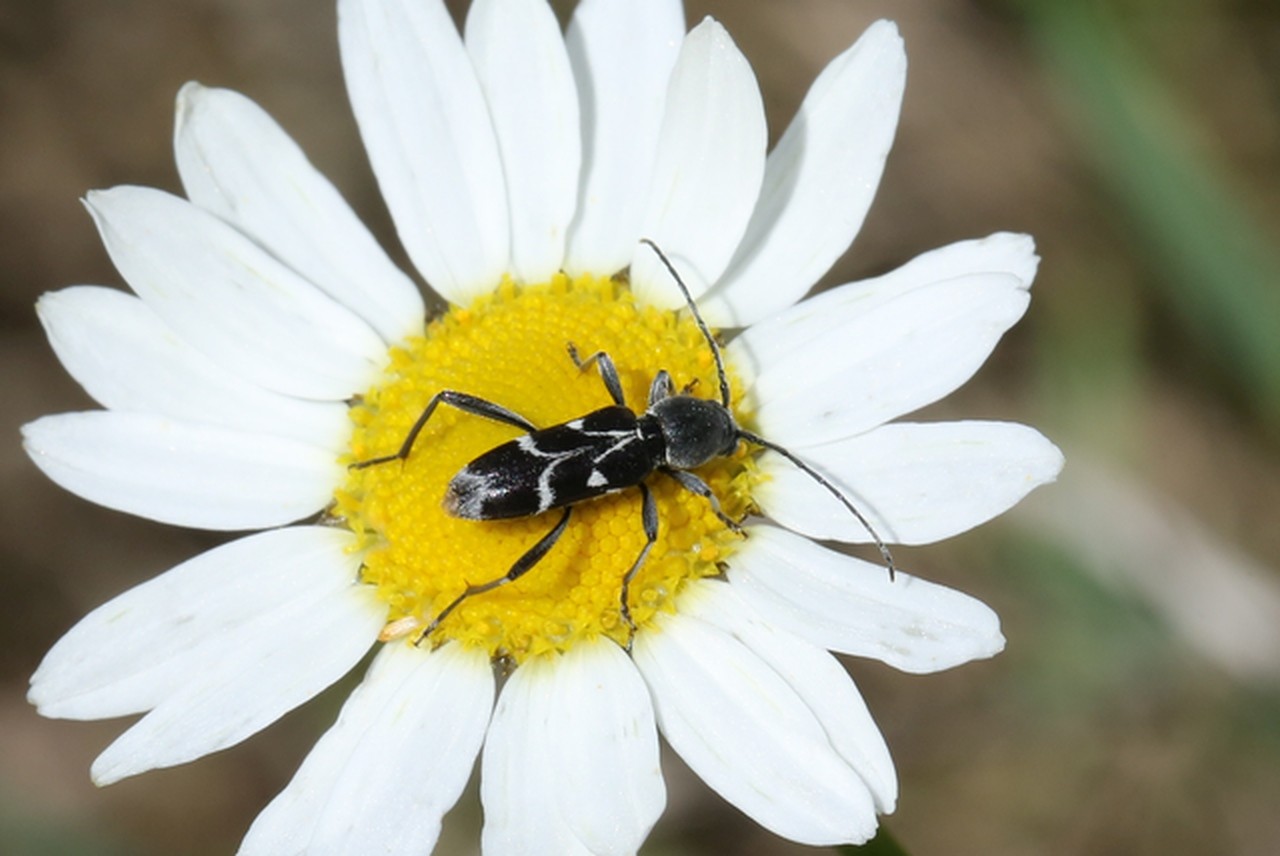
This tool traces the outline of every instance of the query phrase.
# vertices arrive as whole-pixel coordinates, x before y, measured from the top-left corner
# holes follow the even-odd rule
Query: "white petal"
[[[967,421],[928,424],[894,423],[837,442],[804,448],[801,456],[839,488],[868,519],[883,540],[905,544],[931,543],[964,532],[1008,510],[1035,487],[1053,481],[1063,465],[1062,453],[1036,430],[1014,423]],[[870,540],[865,528],[823,487],[781,456],[768,452],[761,460],[762,483],[754,495],[768,516],[789,528],[813,538],[857,542]]]
[[[270,252],[369,323],[390,344],[422,330],[425,308],[416,286],[396,268],[330,182],[313,167],[299,147],[258,105],[236,92],[187,83],[178,95],[175,140],[176,162],[189,200],[215,213],[258,241]]]
[[[36,311],[63,366],[98,402],[111,409],[168,416],[186,421],[283,436],[338,451],[345,445],[351,428],[345,404],[303,400],[274,393],[229,373],[171,331],[142,300],[123,292],[102,287],[78,286],[40,296]]]
[[[386,609],[372,588],[350,581],[342,591],[271,616],[271,620],[254,622],[188,666],[187,681],[109,746],[92,765],[91,774],[96,784],[104,785],[150,769],[177,765],[239,743],[322,691],[352,668],[368,650],[385,620]]]
[[[555,771],[561,762],[547,737],[555,708],[553,696],[555,663],[541,658],[523,664],[511,675],[498,700],[482,757],[481,796],[485,812],[481,851],[506,856],[554,854],[561,856],[593,856],[560,814],[560,800],[554,791]]]
[[[884,814],[893,813],[897,793],[897,777],[887,745],[856,686],[839,662],[826,651],[783,631],[737,596],[732,586],[708,587],[708,596],[692,598],[685,611],[692,616],[718,626],[738,639],[775,669],[804,701],[823,726],[832,745],[861,777],[875,798],[877,812]]]
[[[563,266],[567,231],[576,205],[582,142],[576,87],[558,22],[545,0],[477,0],[471,4],[466,21],[465,42],[492,117],[506,180],[510,213],[511,264],[517,279],[530,283],[545,282]]]
[[[369,386],[385,357],[385,344],[370,327],[224,221],[178,197],[150,188],[123,187],[88,194],[86,201],[113,262],[135,292],[181,337],[235,374],[282,393],[321,400],[343,400]]]
[[[721,276],[744,234],[763,181],[767,135],[761,94],[750,66],[721,24],[708,17],[687,35],[671,77],[642,234],[655,242],[672,261],[695,298]],[[630,271],[633,289],[646,303],[664,307],[683,307],[683,298],[649,247],[637,246]]]
[[[414,263],[435,290],[456,304],[494,288],[507,268],[509,256],[508,210],[501,161],[490,117],[469,58],[442,0],[340,0],[338,8],[341,53],[349,94],[366,149],[402,242]]]
[[[969,275],[916,288],[870,308],[851,303],[793,325],[768,325],[783,354],[768,360],[756,351],[757,344],[771,345],[758,327],[748,330],[728,347],[730,359],[755,378],[749,394],[756,403],[759,434],[792,450],[853,436],[944,397],[971,377],[991,353],[999,339],[1024,313],[1030,298],[1018,279],[1007,273]]]
[[[1001,232],[979,239],[961,241],[923,253],[901,266],[879,277],[854,282],[822,292],[778,315],[752,325],[749,336],[751,352],[765,365],[794,351],[807,348],[810,340],[803,334],[816,335],[828,328],[830,316],[869,312],[914,290],[971,274],[1002,273],[1014,276],[1025,289],[1032,284],[1039,262],[1033,239],[1029,235]],[[801,335],[792,335],[796,329]]]
[[[209,550],[120,595],[89,613],[55,644],[32,677],[29,699],[45,716],[84,719],[108,718],[152,709],[241,639],[274,630],[284,638],[294,630],[288,623],[304,616],[318,601],[340,595],[350,588],[358,573],[360,558],[350,550],[355,538],[350,532],[330,527],[294,527],[255,534]]]
[[[734,555],[728,576],[736,591],[772,623],[829,650],[874,658],[908,673],[930,673],[997,654],[1005,647],[997,616],[989,607],[974,598],[898,571],[892,582],[884,567],[837,553],[778,527],[758,525],[749,527],[749,538]]]
[[[684,35],[683,6],[678,0],[585,0],[576,6],[565,38],[577,85],[582,119],[582,177],[575,219],[570,230],[565,270],[574,275],[589,272],[604,276],[622,269],[630,262],[645,214],[645,200],[651,180],[668,83]]]
[[[482,790],[486,809],[485,850],[492,853],[562,853],[562,846],[599,856],[635,854],[665,805],[665,792],[660,770],[656,727],[647,689],[624,652],[608,640],[579,645],[563,656],[524,664],[504,692],[486,750]],[[548,801],[536,815],[527,803],[530,793],[545,795]],[[546,763],[529,766],[534,755]]]
[[[733,635],[717,627],[682,614],[660,617],[658,630],[637,635],[633,657],[649,685],[663,734],[686,763],[714,790],[766,828],[795,842],[816,845],[866,841],[874,832],[876,826],[874,801],[865,783],[832,744],[825,728],[806,700],[774,666]],[[699,596],[692,590],[685,597]]]
[[[345,854],[428,854],[438,838],[442,815],[455,803],[465,785],[483,739],[495,696],[492,669],[485,654],[452,643],[430,653],[407,644],[391,644],[378,653],[366,677],[344,705],[337,722],[316,744],[289,785],[257,818],[240,847],[241,856],[295,854],[338,856]]]
[[[330,501],[334,488],[341,483],[342,470],[331,452],[293,440],[183,422],[146,414],[95,411],[48,416],[23,426],[24,448],[41,470],[61,487],[100,505],[162,522],[216,530],[261,528],[290,522],[318,511]]]
[[[895,24],[881,20],[871,26],[855,44],[830,63],[814,83],[793,122],[768,158],[761,196],[746,233],[722,281],[699,303],[703,315],[715,326],[742,327],[771,316],[799,300],[850,245],[861,226],[878,187],[897,124],[905,84],[906,54]]]
[[[660,768],[656,723],[648,691],[637,670],[620,648],[610,640],[578,645],[560,659],[552,675],[552,714],[547,733],[554,759],[559,759],[557,787],[561,814],[577,838],[596,856],[626,856],[638,850],[665,806],[665,789]]]

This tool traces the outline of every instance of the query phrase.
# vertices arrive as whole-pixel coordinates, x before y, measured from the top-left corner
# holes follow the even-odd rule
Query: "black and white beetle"
[[[657,507],[645,480],[657,471],[672,478],[684,488],[706,499],[717,517],[732,531],[742,533],[741,524],[724,514],[711,488],[691,470],[734,452],[741,440],[783,455],[835,497],[870,533],[893,580],[896,568],[886,545],[866,518],[836,486],[792,452],[738,426],[730,409],[730,390],[720,349],[673,264],[653,241],[643,238],[676,282],[697,325],[712,352],[718,376],[719,400],[697,398],[686,388],[678,393],[667,370],[659,370],[651,383],[646,410],[640,415],[627,406],[615,364],[607,353],[600,350],[583,360],[571,342],[568,354],[580,371],[596,365],[613,404],[568,422],[541,429],[523,417],[498,404],[455,390],[442,390],[432,397],[395,453],[351,464],[355,470],[406,458],[437,407],[443,403],[474,415],[514,426],[528,433],[494,448],[468,463],[449,481],[443,503],[447,513],[463,519],[490,520],[529,517],[557,507],[564,509],[556,525],[514,563],[505,575],[485,583],[469,585],[422,630],[416,641],[420,645],[465,599],[497,588],[523,576],[547,554],[565,531],[575,504],[635,486],[641,493],[645,545],[621,581],[620,611],[633,636],[636,629],[628,602],[629,587],[658,537]]]

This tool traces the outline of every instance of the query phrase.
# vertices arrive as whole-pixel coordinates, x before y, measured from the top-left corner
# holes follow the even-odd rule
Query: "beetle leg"
[[[664,368],[656,373],[651,384],[648,399],[648,406],[652,407],[657,402],[672,396],[674,393],[674,385],[670,375]]]
[[[640,569],[657,539],[658,531],[658,514],[656,505],[651,492],[642,481],[637,486],[641,492],[642,500],[642,522],[646,539],[646,543],[623,579],[620,596],[620,613],[628,627],[629,633],[626,649],[629,653],[637,629],[631,614],[629,604],[629,589],[632,581]]]
[[[447,606],[424,628],[415,641],[415,645],[421,645],[462,602],[469,598],[495,589],[518,579],[530,570],[546,555],[559,539],[565,530],[572,510],[571,506],[565,508],[559,521],[553,528],[519,558],[505,575],[485,583],[470,585]]]
[[[692,472],[663,467],[661,471],[678,482],[685,489],[706,499],[709,503],[713,512],[722,523],[736,534],[743,535],[744,531],[740,523],[731,518],[723,512],[718,499],[710,487],[706,482]]]
[[[350,464],[349,469],[361,469],[398,459],[402,461],[407,459],[418,437],[439,404],[444,403],[470,414],[517,427],[529,432],[537,431],[537,427],[528,420],[505,407],[469,394],[451,390],[442,390],[432,397],[414,424],[397,452]]]
[[[616,367],[608,353],[601,351],[597,351],[584,360],[580,358],[579,352],[574,344],[570,342],[567,346],[568,352],[576,367],[581,371],[587,370],[594,364],[598,365],[599,371],[603,382],[611,397],[616,405],[626,407],[625,399]]]

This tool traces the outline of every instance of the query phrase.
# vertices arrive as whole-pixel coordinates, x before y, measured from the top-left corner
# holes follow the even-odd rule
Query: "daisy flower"
[[[626,402],[639,413],[660,369],[689,394],[715,399],[719,380],[712,352],[646,237],[664,251],[721,337],[735,421],[805,460],[843,492],[887,542],[919,545],[952,536],[1001,513],[1060,469],[1060,453],[1033,429],[1003,422],[892,422],[950,392],[970,376],[1025,310],[1037,260],[1029,237],[1003,233],[930,251],[889,274],[802,298],[853,240],[873,197],[897,122],[907,63],[895,25],[879,21],[820,74],[787,132],[768,157],[762,99],[750,67],[723,27],[709,18],[686,33],[677,0],[583,0],[563,36],[545,0],[476,0],[460,35],[439,0],[339,0],[340,47],[351,103],[377,179],[412,265],[448,307],[427,320],[423,298],[286,134],[245,96],[189,83],[179,94],[174,148],[186,198],[136,186],[91,193],[86,202],[113,262],[135,294],[84,285],[43,296],[37,310],[61,363],[105,409],[45,417],[23,428],[28,454],[59,485],[93,502],[159,521],[212,530],[261,530],[199,555],[93,611],[54,646],[32,679],[30,698],[45,716],[86,719],[142,714],[92,765],[98,784],[194,759],[242,741],[330,685],[377,647],[367,674],[289,784],[248,829],[241,853],[428,853],[480,755],[485,853],[634,854],[665,806],[658,734],[718,793],[771,831],[807,844],[866,841],[896,802],[896,775],[879,729],[833,651],[877,659],[911,673],[931,672],[995,654],[1004,646],[995,614],[973,598],[818,544],[875,540],[835,497],[781,455],[744,444],[695,471],[743,533],[733,532],[707,499],[659,472],[646,481],[657,510],[657,537],[629,587],[630,626],[619,604],[623,578],[647,543],[640,490],[623,490],[575,505],[557,543],[520,579],[469,598],[434,623],[468,586],[499,580],[555,526],[561,511],[497,521],[457,519],[442,506],[451,477],[478,455],[526,431],[447,406],[435,411],[404,462],[351,467],[397,451],[435,393],[453,389],[503,406],[539,428],[561,424],[611,403],[598,372],[576,366],[565,347],[611,355]]]

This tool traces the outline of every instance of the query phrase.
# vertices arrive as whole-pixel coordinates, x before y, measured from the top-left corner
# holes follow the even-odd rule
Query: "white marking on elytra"
[[[454,513],[458,516],[469,519],[479,519],[482,515],[485,496],[483,489],[489,483],[486,478],[471,471],[469,467],[465,467],[452,479],[458,488],[449,494],[457,504]],[[463,497],[461,503],[457,501],[459,496]]]
[[[538,448],[535,438],[530,433],[517,438],[516,439],[518,447],[522,451],[541,458],[556,458],[561,455],[558,453],[548,453]]]
[[[593,466],[598,466],[610,456],[625,449],[630,444],[641,439],[639,429],[634,432],[625,435],[593,460]]]
[[[537,489],[539,500],[538,514],[545,511],[551,507],[555,500],[555,492],[550,483],[553,474],[564,457],[555,457],[557,458],[547,465],[539,475]]]

